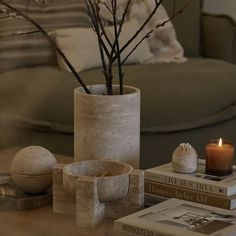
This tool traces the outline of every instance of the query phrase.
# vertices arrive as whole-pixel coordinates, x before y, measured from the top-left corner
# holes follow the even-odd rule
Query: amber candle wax
[[[212,140],[207,144],[205,148],[206,166],[206,172],[207,174],[216,175],[227,175],[232,173],[233,168],[234,148],[233,144],[231,142],[220,139],[221,140]]]

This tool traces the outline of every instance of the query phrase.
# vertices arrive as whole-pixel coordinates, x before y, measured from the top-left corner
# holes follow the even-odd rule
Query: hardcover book
[[[181,187],[214,194],[225,196],[230,196],[236,194],[236,167],[234,166],[232,175],[222,176],[217,176],[209,175],[205,174],[205,160],[199,159],[198,167],[197,172],[190,174],[184,174],[178,173],[173,170],[171,162],[166,164],[145,170],[145,179],[158,182],[167,184]]]
[[[198,236],[236,236],[236,213],[231,211],[203,205],[173,198],[135,213],[114,221],[114,229],[120,232],[123,232],[129,235],[148,236],[146,235],[159,236],[181,236],[185,235]]]
[[[158,195],[148,193],[144,193],[144,207],[149,207],[160,203],[169,199],[170,198],[160,196]]]
[[[222,208],[227,209],[232,209],[236,208],[236,195],[229,196],[229,197],[213,194],[185,188],[175,186],[161,183],[153,181],[145,180],[145,193],[147,193],[164,197],[169,198],[176,198],[208,205]]]

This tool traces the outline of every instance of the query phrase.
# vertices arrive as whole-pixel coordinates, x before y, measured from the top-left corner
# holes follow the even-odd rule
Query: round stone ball
[[[56,159],[52,153],[46,149],[40,146],[29,146],[24,148],[17,152],[12,161],[10,169],[12,179],[15,184],[22,190],[27,193],[41,193],[47,191],[52,185],[52,169],[57,163]]]

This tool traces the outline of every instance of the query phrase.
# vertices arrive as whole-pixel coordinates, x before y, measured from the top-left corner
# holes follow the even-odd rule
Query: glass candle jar
[[[219,140],[215,139],[210,140],[208,144],[205,147],[206,168],[206,174],[221,176],[224,175],[228,175],[232,173],[233,169],[234,148],[234,146],[231,141],[223,140],[220,138]]]

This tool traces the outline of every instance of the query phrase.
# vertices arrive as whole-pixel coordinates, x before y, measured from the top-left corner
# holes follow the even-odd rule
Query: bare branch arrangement
[[[168,19],[157,25],[143,36],[133,48],[127,48],[143,30],[155,14],[164,0],[148,0],[155,2],[155,6],[144,22],[129,40],[122,46],[120,44],[120,37],[123,25],[128,15],[131,4],[136,0],[126,0],[121,17],[117,12],[117,6],[120,0],[85,0],[91,20],[92,28],[97,36],[98,43],[102,65],[102,70],[106,81],[107,95],[113,95],[113,82],[114,74],[113,70],[115,63],[118,68],[118,75],[120,90],[120,94],[123,94],[124,77],[123,66],[126,61],[139,45],[146,39],[156,30],[161,27],[162,27],[178,15],[190,4],[191,0],[186,0],[186,4],[176,11],[176,7],[175,0],[173,0],[173,8],[171,16]],[[87,94],[91,93],[88,88],[80,76],[73,67],[62,51],[44,28],[33,19],[26,14],[20,11],[3,0],[0,0],[0,3],[7,8],[0,9],[0,20],[10,17],[13,18],[21,18],[29,22],[34,26],[36,30],[29,32],[18,32],[11,35],[28,34],[41,32],[48,40],[53,47],[62,58],[74,75]],[[112,40],[108,35],[106,31],[106,24],[100,11],[101,7],[105,7],[112,20],[114,34]],[[121,58],[125,50],[129,50],[125,58]],[[26,9],[27,9],[31,0],[27,0],[27,4]]]

